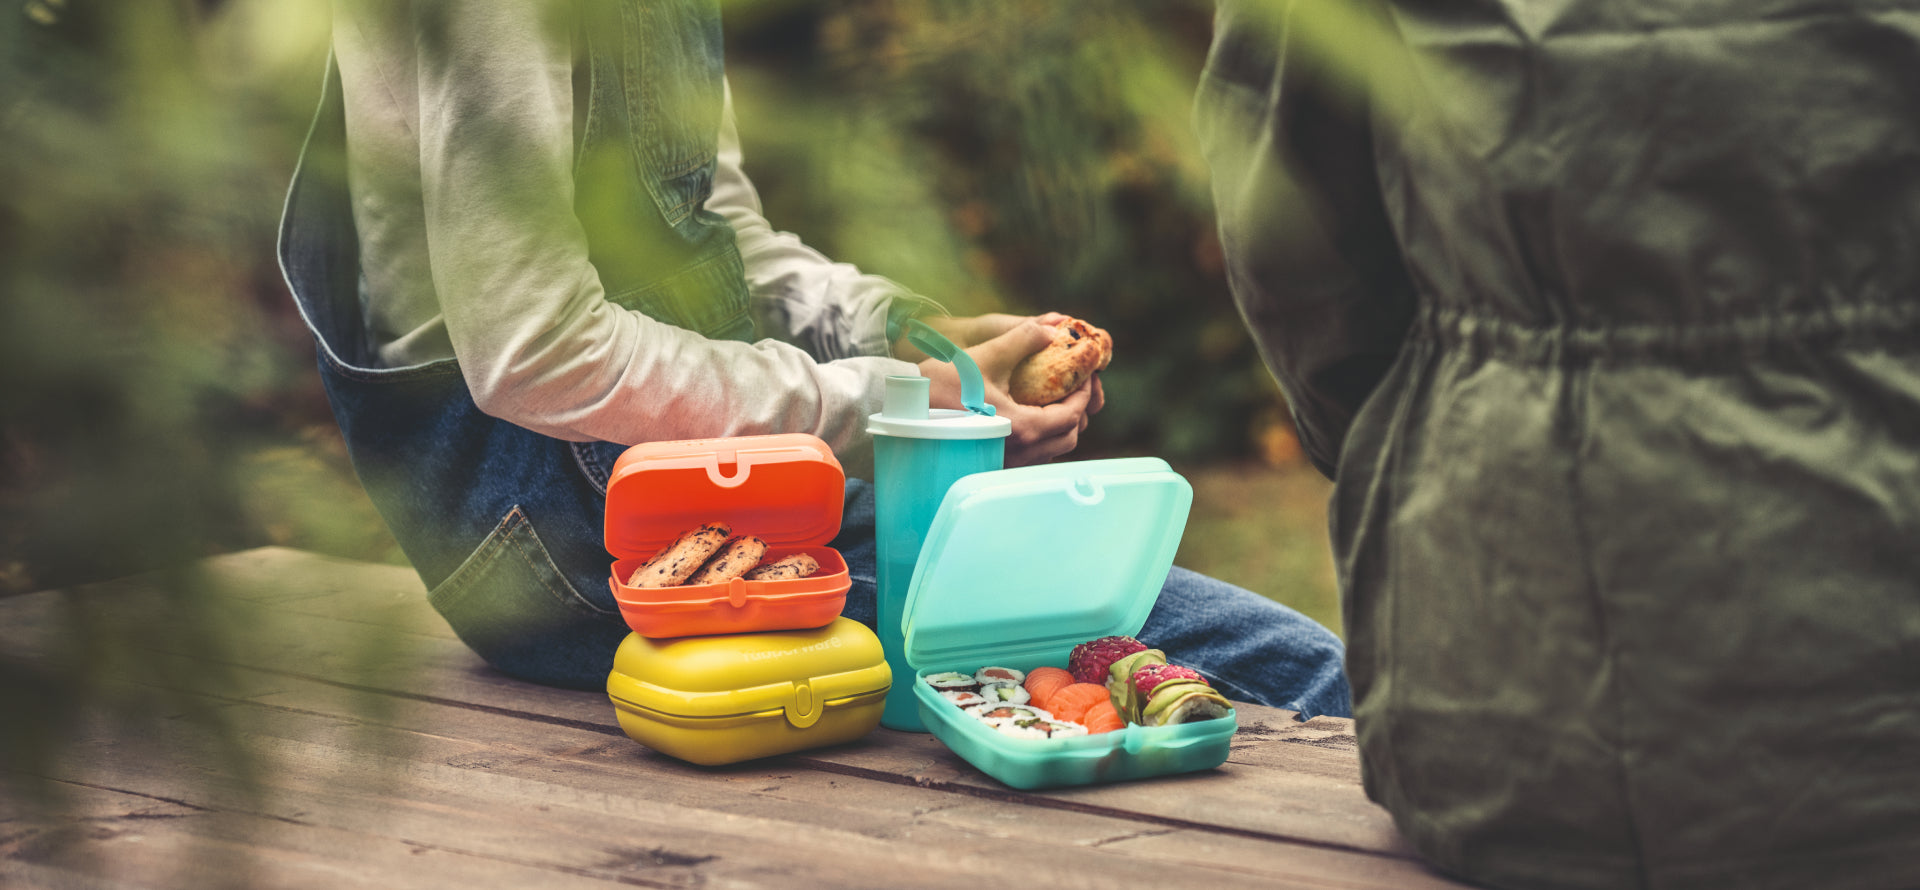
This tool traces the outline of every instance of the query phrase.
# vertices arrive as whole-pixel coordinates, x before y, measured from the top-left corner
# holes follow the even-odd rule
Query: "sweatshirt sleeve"
[[[1316,46],[1304,45],[1293,24],[1308,5],[1290,0],[1278,3],[1224,2],[1217,13],[1214,38],[1195,103],[1196,125],[1209,164],[1230,289],[1265,361],[1285,393],[1305,450],[1321,472],[1331,477],[1352,419],[1394,362],[1415,310],[1414,290],[1386,213],[1374,167],[1370,111],[1363,90],[1328,69]]]
[[[745,267],[755,320],[759,329],[825,359],[889,354],[892,338],[888,336],[889,314],[895,319],[925,314],[947,314],[940,305],[882,276],[864,274],[852,264],[835,262],[802,242],[797,235],[775,230],[764,217],[759,195],[743,170],[743,158],[729,88],[726,93],[713,189],[705,207],[723,216],[734,229]]]
[[[913,366],[873,353],[822,362],[788,342],[717,342],[609,303],[589,256],[586,235],[574,212],[571,11],[565,2],[495,3],[448,0],[417,5],[419,115],[422,192],[433,282],[451,343],[476,403],[487,413],[555,438],[623,442],[789,432],[812,432],[845,456],[866,447],[865,416],[878,410],[885,375],[913,373]]]

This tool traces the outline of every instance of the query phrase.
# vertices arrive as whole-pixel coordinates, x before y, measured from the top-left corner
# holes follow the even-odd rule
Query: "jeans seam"
[[[692,279],[697,276],[718,275],[711,270],[714,265],[728,263],[730,256],[737,257],[737,251],[714,251],[661,279],[623,290],[607,300],[624,308],[642,305],[671,314],[700,334],[709,335],[741,319],[750,317],[750,304],[743,303],[735,308],[716,311],[688,312],[686,305],[675,299],[668,286],[678,281]],[[657,318],[655,314],[644,309],[633,309]],[[665,300],[665,307],[655,306],[657,300]],[[707,306],[697,306],[704,311]]]
[[[671,215],[665,212],[666,201],[660,193],[665,183],[657,183],[652,169],[655,162],[645,144],[653,137],[649,130],[654,124],[641,113],[648,103],[639,81],[643,79],[647,61],[641,57],[643,41],[626,39],[619,41],[623,46],[619,56],[619,74],[625,121],[624,134],[625,148],[634,164],[637,177],[665,218]],[[629,4],[623,3],[618,6],[620,24],[623,36],[638,34],[648,24],[638,19],[639,13]],[[666,219],[670,226],[678,220]]]
[[[573,608],[583,606],[593,614],[602,616],[615,614],[611,611],[603,610],[578,594],[553,565],[549,559],[544,567],[529,554],[517,528],[505,535],[515,551],[536,576],[547,575],[542,583],[549,593],[563,606]],[[522,516],[521,526],[537,539],[537,533],[517,504],[512,513]],[[555,586],[552,579],[558,579],[565,587],[564,591]],[[550,568],[550,572],[542,571]]]
[[[402,382],[415,379],[428,379],[459,374],[458,360],[454,358],[439,359],[407,367],[386,369],[369,369],[349,364],[337,356],[328,343],[327,348],[320,350],[321,358],[337,373],[354,380],[369,382]],[[324,337],[310,327],[310,333],[324,343]]]
[[[516,504],[481,544],[456,570],[434,587],[435,591],[458,591],[453,600],[446,604],[450,607],[465,599],[468,592],[461,585],[462,580],[488,566],[498,558],[504,547],[507,535],[502,533],[522,512]],[[431,591],[428,599],[433,598]]]
[[[592,443],[570,443],[576,463],[589,483],[601,496],[605,496],[610,479],[610,474],[592,454]]]
[[[705,200],[698,195],[693,195],[675,206],[669,211],[669,215],[677,214],[694,204]],[[678,179],[695,171],[690,169],[681,173],[666,176],[667,179]]]
[[[661,174],[664,179],[676,179],[696,172],[705,166],[713,160],[708,154],[701,152],[693,157],[670,165],[663,165],[665,168]],[[679,206],[683,207],[693,202],[690,200]]]

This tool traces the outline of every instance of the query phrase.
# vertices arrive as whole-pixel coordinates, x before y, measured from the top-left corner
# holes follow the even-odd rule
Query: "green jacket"
[[[1920,3],[1779,0],[1655,3],[1643,0],[1274,2],[1223,7],[1197,103],[1234,295],[1291,404],[1307,451],[1336,481],[1331,509],[1366,787],[1421,852],[1444,870],[1499,887],[1920,887]]]

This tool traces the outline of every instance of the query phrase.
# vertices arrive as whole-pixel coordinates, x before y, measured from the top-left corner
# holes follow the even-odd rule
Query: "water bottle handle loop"
[[[988,417],[996,416],[995,408],[986,402],[984,380],[976,362],[961,348],[932,328],[918,319],[908,321],[907,339],[930,356],[953,364],[960,380],[962,406],[968,411]]]

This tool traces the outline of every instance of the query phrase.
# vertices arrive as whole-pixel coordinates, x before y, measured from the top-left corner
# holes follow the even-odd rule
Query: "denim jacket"
[[[729,224],[703,206],[712,192],[722,104],[723,62],[719,8],[710,0],[672,0],[668,2],[582,2],[581,35],[588,52],[587,115],[576,115],[578,145],[576,212],[586,227],[592,261],[612,302],[720,339],[747,339],[752,333],[743,265]],[[633,243],[657,244],[657,253],[630,250]]]

